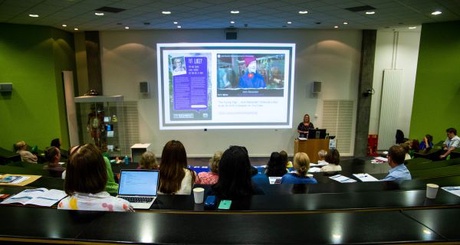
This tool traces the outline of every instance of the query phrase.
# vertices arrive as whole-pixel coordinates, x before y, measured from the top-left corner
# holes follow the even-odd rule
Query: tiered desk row
[[[193,196],[159,196],[150,210],[127,213],[68,211],[39,207],[0,205],[0,214],[3,221],[0,225],[0,242],[7,244],[28,242],[39,243],[95,243],[114,244],[139,243],[162,244],[180,243],[211,244],[267,244],[300,243],[304,244],[403,243],[459,243],[460,239],[458,216],[460,218],[460,197],[440,189],[435,199],[425,199],[425,182],[416,180],[401,183],[387,182],[370,182],[340,183],[333,180],[323,173],[314,173],[319,185],[260,185],[266,195],[258,195],[242,200],[233,200],[231,210],[206,209],[203,205],[194,204]],[[352,177],[352,173],[368,173],[380,179],[384,176],[389,167],[384,164],[371,164],[369,159],[353,159],[342,162],[343,170],[340,174]],[[1,186],[1,193],[15,194],[26,188],[44,187],[49,188],[62,188],[63,182],[60,178],[43,177],[25,187]],[[115,173],[121,168],[131,168],[135,165],[114,166]]]

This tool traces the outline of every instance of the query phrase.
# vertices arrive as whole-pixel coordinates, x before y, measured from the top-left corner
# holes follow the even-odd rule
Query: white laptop
[[[157,192],[159,181],[159,170],[129,169],[122,169],[120,173],[119,187],[117,196],[124,199],[129,201],[132,205],[134,209],[149,209],[155,200],[157,196]]]

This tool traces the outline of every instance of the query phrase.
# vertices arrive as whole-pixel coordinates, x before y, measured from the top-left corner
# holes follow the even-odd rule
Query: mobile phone
[[[207,196],[207,197],[204,204],[205,204],[205,206],[211,207],[215,205],[215,203],[216,197],[214,195],[211,195]]]
[[[221,200],[220,205],[219,203],[218,209],[223,209],[227,210],[231,208],[230,207],[232,202],[231,200]]]

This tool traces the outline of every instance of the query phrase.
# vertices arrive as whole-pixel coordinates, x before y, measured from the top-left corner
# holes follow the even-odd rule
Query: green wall
[[[12,94],[0,94],[0,147],[12,150],[12,145],[19,140],[24,140],[30,145],[36,145],[41,149],[47,147],[52,139],[57,137],[61,138],[64,147],[68,147],[68,133],[65,109],[65,102],[61,70],[75,70],[75,54],[73,40],[73,34],[50,27],[27,25],[0,24],[0,74],[0,83],[13,83],[13,90]]]
[[[451,22],[424,24],[422,29],[414,95],[413,107],[410,130],[410,138],[422,139],[425,134],[429,133],[434,136],[434,142],[438,142],[446,138],[445,130],[450,127],[455,127],[460,133],[460,30],[460,21]]]

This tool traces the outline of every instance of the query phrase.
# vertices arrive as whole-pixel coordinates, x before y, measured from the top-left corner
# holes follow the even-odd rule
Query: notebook
[[[159,170],[129,169],[122,169],[120,173],[119,187],[117,196],[124,199],[129,201],[132,205],[134,209],[149,209],[155,200],[157,196],[157,192],[159,180]]]

